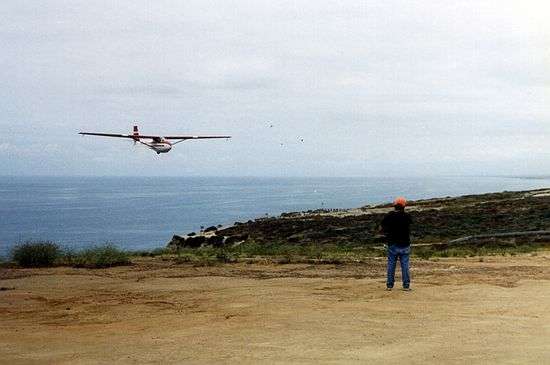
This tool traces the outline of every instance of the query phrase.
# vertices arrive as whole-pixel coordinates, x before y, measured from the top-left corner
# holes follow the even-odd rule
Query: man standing
[[[381,224],[382,230],[387,239],[388,251],[387,280],[387,290],[392,290],[394,283],[395,270],[397,261],[399,258],[402,274],[403,290],[410,291],[409,259],[410,253],[410,227],[412,220],[409,214],[405,212],[406,199],[402,197],[397,197],[394,202],[394,211],[389,212],[384,218]]]

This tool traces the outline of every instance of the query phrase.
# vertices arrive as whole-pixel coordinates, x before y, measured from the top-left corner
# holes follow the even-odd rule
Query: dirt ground
[[[550,363],[550,252],[539,252],[536,256],[494,257],[429,261],[413,260],[413,292],[384,291],[384,259],[375,259],[363,264],[331,265],[311,265],[233,264],[205,267],[178,265],[156,258],[142,259],[132,266],[100,270],[62,268],[46,269],[0,269],[0,363],[10,364],[37,363],[246,363],[412,363],[494,363],[535,364]]]

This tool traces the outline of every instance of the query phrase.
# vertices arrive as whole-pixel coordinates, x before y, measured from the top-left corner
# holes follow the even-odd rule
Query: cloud
[[[447,161],[484,161],[483,169],[501,170],[531,154],[530,166],[550,164],[550,158],[541,151],[550,127],[549,97],[550,93],[550,26],[546,19],[550,6],[544,1],[467,1],[455,2],[390,0],[373,2],[215,1],[166,1],[68,2],[55,0],[38,4],[33,1],[3,1],[0,8],[4,21],[0,23],[0,124],[8,141],[26,141],[29,154],[19,154],[19,161],[0,155],[0,161],[8,173],[29,172],[29,166],[62,167],[65,173],[135,174],[134,164],[160,174],[186,173],[203,174],[307,174],[312,175],[389,173],[397,158],[406,161],[415,174],[456,171]],[[236,137],[230,144],[207,142],[182,144],[161,162],[144,153],[121,156],[129,151],[115,141],[75,140],[76,130],[85,129],[126,132],[134,120],[141,120],[144,129],[156,133],[229,133]],[[54,138],[53,143],[77,148],[63,148],[40,158],[42,148]],[[280,140],[294,141],[300,135],[308,143],[280,149]],[[93,162],[95,157],[120,159],[120,163]],[[265,127],[266,121],[276,124],[276,131]],[[92,161],[84,170],[81,160]],[[469,168],[481,169],[473,162]]]

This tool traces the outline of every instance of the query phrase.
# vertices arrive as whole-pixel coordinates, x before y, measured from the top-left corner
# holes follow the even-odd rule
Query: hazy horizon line
[[[550,179],[550,175],[539,175],[535,174],[515,175],[473,174],[444,174],[422,175],[342,175],[338,176],[316,175],[290,175],[286,176],[282,175],[128,175],[119,175],[115,174],[107,175],[93,175],[71,174],[63,175],[53,174],[49,175],[43,174],[9,174],[5,175],[0,175],[0,178],[13,178],[17,177],[40,178],[90,178],[94,177],[101,178],[135,178],[139,177],[146,178],[282,178],[286,179],[311,178],[323,178],[327,179],[334,178],[390,178],[395,179],[418,178],[481,178],[507,178],[530,179]]]

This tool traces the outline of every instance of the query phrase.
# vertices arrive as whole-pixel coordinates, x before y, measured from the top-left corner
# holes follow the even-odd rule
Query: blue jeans
[[[403,287],[408,289],[410,285],[409,262],[410,250],[410,246],[404,247],[399,247],[395,245],[388,245],[388,254],[387,277],[387,288],[393,288],[395,280],[395,271],[396,267],[397,259],[399,259],[401,267],[402,275]]]

